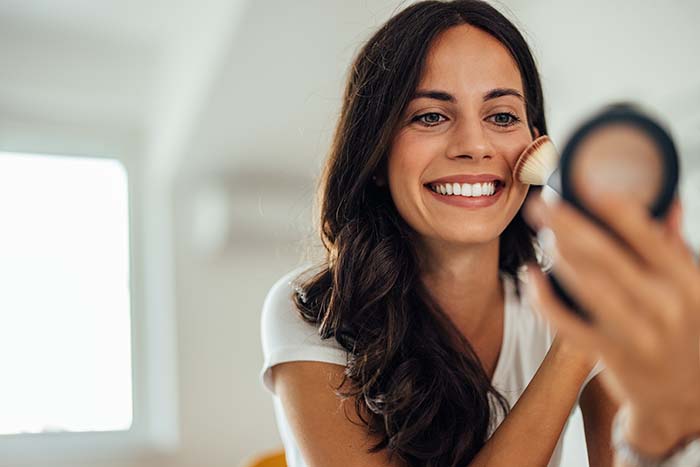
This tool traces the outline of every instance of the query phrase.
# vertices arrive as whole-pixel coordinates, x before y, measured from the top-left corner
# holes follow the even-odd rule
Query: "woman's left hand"
[[[615,397],[630,409],[628,440],[651,455],[663,454],[685,437],[700,433],[700,270],[680,231],[680,204],[678,200],[664,223],[655,220],[634,200],[606,194],[604,198],[588,200],[588,208],[617,234],[618,238],[601,228],[564,201],[545,203],[540,197],[529,200],[525,215],[534,228],[550,228],[556,241],[552,253],[556,277],[573,298],[592,318],[590,323],[584,322],[560,301],[537,266],[529,266],[530,292],[535,304],[564,337],[601,358],[608,369],[601,374],[604,383]]]

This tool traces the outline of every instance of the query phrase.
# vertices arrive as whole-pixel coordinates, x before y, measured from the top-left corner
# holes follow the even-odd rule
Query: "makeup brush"
[[[547,185],[561,195],[561,179],[558,168],[560,156],[550,138],[546,135],[542,135],[530,143],[520,155],[514,167],[514,175],[515,179],[525,184],[542,186]]]
[[[646,206],[653,217],[661,219],[666,216],[676,195],[679,175],[679,158],[672,138],[661,124],[633,104],[619,103],[607,107],[579,126],[564,146],[560,157],[546,136],[536,139],[523,151],[514,167],[514,177],[523,183],[539,185],[547,184],[561,195],[562,199],[585,215],[622,244],[626,243],[616,232],[589,210],[585,202],[590,195],[604,193],[624,193]],[[591,315],[568,294],[566,289],[557,279],[556,263],[547,277],[554,291],[568,308],[586,321],[591,321]]]

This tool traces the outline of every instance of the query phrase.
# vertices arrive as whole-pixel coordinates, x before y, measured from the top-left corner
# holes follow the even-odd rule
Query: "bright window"
[[[129,211],[127,174],[120,162],[112,159],[66,157],[0,153],[0,434],[128,430],[132,422],[132,386],[130,314]]]

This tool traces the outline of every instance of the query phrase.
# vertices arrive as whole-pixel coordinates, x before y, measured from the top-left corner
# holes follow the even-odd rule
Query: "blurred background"
[[[282,275],[319,251],[314,229],[313,193],[339,111],[344,78],[355,53],[386,18],[413,2],[393,0],[264,0],[0,0],[0,285],[0,466],[133,467],[244,466],[257,455],[280,448],[270,396],[258,381],[262,358],[259,327],[261,306],[267,290]],[[630,99],[653,108],[671,129],[683,158],[681,183],[687,239],[700,246],[700,73],[698,60],[700,3],[690,1],[612,0],[504,0],[493,3],[520,26],[536,55],[543,79],[550,136],[561,145],[577,122],[611,100]],[[579,414],[567,434],[567,466],[586,466]]]

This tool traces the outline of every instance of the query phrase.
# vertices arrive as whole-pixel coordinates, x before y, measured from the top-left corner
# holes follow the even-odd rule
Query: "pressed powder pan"
[[[678,155],[671,137],[657,122],[630,104],[618,104],[608,108],[585,123],[575,132],[562,151],[560,164],[562,197],[598,224],[607,229],[604,223],[593,215],[586,207],[586,200],[590,200],[591,193],[601,194],[610,193],[624,194],[640,200],[648,208],[651,215],[656,218],[664,218],[678,189],[679,165]],[[585,319],[590,319],[587,313],[573,301],[556,279],[554,273],[550,273],[549,278],[554,290],[569,307]]]
[[[585,208],[586,193],[593,189],[627,194],[636,197],[648,205],[651,215],[657,218],[665,217],[677,190],[679,174],[679,163],[676,148],[669,134],[656,122],[636,108],[627,104],[620,104],[610,107],[587,122],[577,130],[563,149],[560,164],[563,198],[591,216]]]

